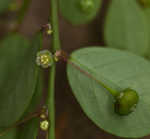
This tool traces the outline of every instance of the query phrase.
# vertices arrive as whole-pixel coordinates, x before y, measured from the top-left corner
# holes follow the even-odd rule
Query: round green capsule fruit
[[[43,67],[41,68],[46,68],[50,67],[53,63],[54,62],[52,53],[49,51],[47,50],[43,50],[39,52],[38,51],[36,61],[37,65]]]
[[[95,7],[94,4],[93,0],[80,0],[80,9],[81,9],[83,13],[88,14],[92,13],[91,12],[94,8]]]
[[[138,1],[142,6],[146,7],[150,7],[150,0],[138,0]]]
[[[132,89],[126,88],[128,89],[123,90],[120,94],[116,99],[115,104],[115,112],[120,115],[123,115],[121,116],[127,115],[134,111],[139,101],[139,97],[136,91]]]

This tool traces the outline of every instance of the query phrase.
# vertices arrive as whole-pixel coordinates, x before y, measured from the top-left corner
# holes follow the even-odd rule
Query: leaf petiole
[[[66,52],[65,52],[61,50],[60,50],[55,53],[55,57],[57,57],[57,59],[67,62],[69,64],[70,64],[78,70],[90,78],[94,80],[99,84],[105,88],[107,91],[108,89],[108,91],[112,96],[116,98],[120,94],[119,91],[117,91],[109,87],[104,83],[101,81],[97,79],[92,75],[88,72],[89,71],[90,71],[88,68],[83,65],[80,64],[82,63],[80,63],[74,59],[73,58],[69,58],[69,57]],[[85,69],[89,70],[87,71],[86,71],[84,69]],[[86,67],[84,68],[83,70],[83,67]]]

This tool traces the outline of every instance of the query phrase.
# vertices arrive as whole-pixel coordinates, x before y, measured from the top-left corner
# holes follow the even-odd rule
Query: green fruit
[[[150,0],[138,0],[141,5],[145,7],[150,7]]]
[[[80,0],[80,9],[81,9],[83,13],[88,14],[90,14],[94,8],[95,7],[94,4],[93,0]]]
[[[127,115],[135,110],[136,107],[138,103],[139,99],[139,97],[136,91],[132,89],[126,88],[128,89],[123,90],[117,98],[115,104],[115,112],[120,115]]]

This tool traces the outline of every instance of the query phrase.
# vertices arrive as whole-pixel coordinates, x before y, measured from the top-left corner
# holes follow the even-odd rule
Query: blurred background
[[[65,63],[59,63],[57,66],[56,92],[56,139],[119,139],[119,137],[113,136],[98,128],[90,121],[81,109],[74,96],[68,83],[66,76],[66,67]],[[107,10],[110,0],[103,0],[103,5],[96,18],[92,22],[87,25],[73,26],[69,23],[63,19],[63,17],[59,14],[60,32],[60,36],[62,47],[66,52],[71,53],[72,51],[82,47],[102,45],[105,45],[103,37],[103,27]],[[23,34],[28,37],[32,37],[33,34],[40,29],[41,26],[47,24],[50,13],[50,0],[32,0],[31,4],[25,16],[24,21],[19,30]],[[16,13],[10,12],[0,15],[0,37],[2,38],[6,32],[8,32],[12,25]],[[50,39],[47,37],[45,37],[43,46],[46,48],[51,47]],[[21,6],[22,0],[17,0],[18,4]],[[39,134],[39,139],[44,139],[43,135]],[[145,137],[142,139],[149,139],[150,137]]]

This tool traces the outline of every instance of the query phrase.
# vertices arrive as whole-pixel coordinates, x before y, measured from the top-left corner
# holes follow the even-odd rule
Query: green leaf
[[[24,115],[25,116],[29,115],[30,113],[35,112],[40,105],[40,103],[42,99],[43,95],[42,96],[43,84],[43,80],[42,75],[41,73],[43,72],[41,70],[39,71],[41,75],[40,75],[39,75],[35,90],[34,93],[33,97],[32,98],[31,102]]]
[[[38,135],[39,121],[40,121],[38,117],[37,118],[33,118],[33,119],[25,123],[22,128],[19,128],[18,133],[17,139],[27,139],[31,138],[32,139],[36,139],[37,135]],[[42,97],[43,82],[42,77],[40,77],[38,83],[37,83],[35,92],[30,105],[25,114],[24,113],[24,118],[28,116],[32,113],[35,112],[35,111],[38,107],[41,101]]]
[[[101,0],[59,0],[59,6],[62,14],[65,18],[67,20],[71,23],[75,25],[84,24],[88,23],[89,22],[94,18],[95,18],[99,9],[101,5]]]
[[[13,1],[11,0],[0,0],[0,13],[4,12],[9,6],[9,4]]]
[[[150,8],[149,7],[145,7],[145,9],[143,6],[143,10],[145,14],[145,19],[148,25],[147,31],[148,31],[150,37],[150,26],[149,28],[150,20]],[[150,58],[150,38],[149,41],[149,49],[147,51],[146,55],[149,60]]]
[[[109,87],[115,90],[120,91],[126,88],[130,88],[136,90],[139,95],[140,99],[136,109],[132,113],[127,116],[120,116],[114,112],[114,98],[110,93],[94,80],[90,78],[86,75],[70,64],[68,64],[67,71],[70,85],[76,98],[80,104],[82,108],[86,114],[97,126],[114,135],[124,137],[142,137],[150,133],[150,101],[150,92],[149,94],[150,87],[149,82],[150,84],[150,63],[143,58],[130,53],[114,49],[108,48],[99,48],[93,47],[91,48],[87,48],[76,51],[72,54],[70,60],[77,65],[82,69],[86,71],[96,79],[102,82]]]
[[[38,134],[39,122],[39,118],[36,118],[29,121],[29,122],[24,125],[23,130],[21,127],[22,130],[18,132],[19,134],[18,138],[16,139],[29,139],[29,138],[33,139],[37,139]]]
[[[38,71],[38,69],[35,63],[36,54],[39,49],[40,45],[37,43],[39,42],[37,39],[36,44],[31,45],[26,39],[19,35],[15,34],[16,35],[11,35],[5,38],[0,44],[0,78],[1,76],[0,85],[0,127],[8,127],[12,125],[22,116],[29,104],[32,98],[34,91],[37,79]]]
[[[144,11],[146,17],[146,21],[149,26],[150,22],[150,8],[146,8],[142,10]],[[150,35],[150,29],[148,25],[148,30]]]
[[[132,52],[136,54],[143,55],[147,52],[149,45],[149,40],[148,27],[146,22],[144,13],[137,3],[136,0],[113,0],[108,10],[107,16],[106,18],[105,33],[104,31],[105,35],[106,44],[112,47],[120,49],[124,49]]]
[[[16,139],[17,129],[15,128],[13,129],[12,129],[2,136],[0,136],[0,139]],[[0,132],[3,132],[3,129],[1,129]]]

